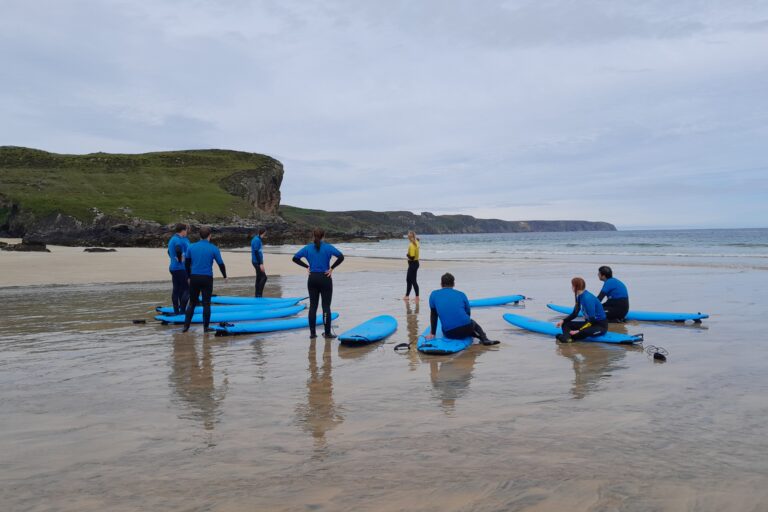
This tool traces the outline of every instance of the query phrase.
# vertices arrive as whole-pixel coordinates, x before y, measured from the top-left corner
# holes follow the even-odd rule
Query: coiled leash
[[[666,362],[669,354],[665,348],[652,345],[648,345],[650,346],[645,347],[645,351],[649,358],[652,358],[656,362]]]

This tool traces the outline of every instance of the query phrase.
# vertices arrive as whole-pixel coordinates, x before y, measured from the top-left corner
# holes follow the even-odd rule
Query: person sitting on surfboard
[[[601,335],[607,332],[608,324],[602,304],[593,294],[586,290],[586,284],[584,279],[580,277],[574,277],[571,281],[572,289],[575,296],[575,305],[573,311],[564,319],[555,325],[562,329],[562,333],[556,336],[557,340],[564,343]],[[580,314],[584,316],[584,321],[573,321]]]
[[[470,337],[478,338],[483,345],[496,345],[499,341],[489,339],[479,324],[470,318],[471,311],[467,296],[462,292],[454,289],[455,279],[452,274],[446,273],[441,278],[441,289],[432,292],[429,299],[429,304],[431,311],[431,333],[426,336],[426,340],[434,340],[437,330],[438,318],[442,326],[444,338],[459,339]]]
[[[596,298],[601,301],[607,297],[607,300],[602,304],[608,321],[623,321],[629,310],[629,303],[627,287],[623,282],[613,277],[612,269],[607,266],[601,266],[598,270],[598,276],[600,281],[604,282],[602,289]]]

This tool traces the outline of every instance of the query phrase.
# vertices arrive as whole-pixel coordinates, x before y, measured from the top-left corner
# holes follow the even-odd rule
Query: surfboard
[[[308,317],[302,317],[286,320],[272,320],[260,322],[244,323],[222,326],[211,326],[216,332],[216,336],[225,336],[245,334],[263,333],[295,329],[306,328],[310,325]],[[322,315],[317,315],[316,319],[317,325],[321,327],[323,322]],[[334,311],[331,315],[333,321],[340,315]]]
[[[661,321],[684,322],[688,320],[700,323],[702,319],[710,318],[708,314],[698,313],[655,312],[651,311],[629,311],[625,317],[626,320],[643,321]],[[560,313],[569,314],[573,311],[573,307],[571,307],[549,303],[547,307],[552,310]]]
[[[527,298],[522,295],[505,295],[507,296],[502,296],[474,299],[469,300],[470,307],[486,307],[503,305],[511,303],[517,304]]]
[[[507,313],[503,315],[504,320],[513,325],[529,331],[535,332],[551,336],[555,336],[562,333],[561,329],[550,323],[515,314]],[[587,338],[579,341],[584,341],[608,343],[624,343],[631,344],[643,341],[643,334],[632,335],[609,332],[605,334],[600,336]]]
[[[373,318],[339,335],[339,342],[348,346],[360,346],[380,341],[389,336],[397,330],[397,320],[393,317],[389,315],[382,315]]]
[[[212,313],[210,323],[263,320],[267,319],[285,317],[294,315],[303,310],[306,306],[303,304],[284,308],[272,309],[243,310],[243,311]],[[156,315],[155,319],[161,321],[164,325],[169,324],[183,324],[185,321],[185,315],[175,315],[171,316],[165,315]],[[203,323],[202,313],[192,315],[192,323]]]
[[[455,339],[445,338],[439,320],[435,338],[427,341],[426,337],[431,331],[431,326],[427,328],[418,339],[417,344],[417,350],[422,353],[440,355],[451,354],[459,352],[467,348],[472,344],[474,338],[470,337],[459,339]]]
[[[248,297],[226,296],[213,296],[211,300],[212,304],[238,305],[255,304],[260,304],[291,301],[295,304],[308,297],[299,297],[283,298],[279,297],[275,298],[269,297]]]
[[[277,309],[296,305],[299,301],[291,299],[288,299],[284,302],[271,302],[260,304],[228,305],[211,305],[211,312],[224,312],[247,311],[273,309]],[[175,314],[172,306],[167,306],[163,307],[156,307],[156,311],[162,314],[169,315],[173,315]],[[202,306],[197,306],[195,309],[195,313],[202,313]]]

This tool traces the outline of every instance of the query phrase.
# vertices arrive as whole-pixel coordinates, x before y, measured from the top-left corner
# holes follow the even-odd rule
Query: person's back
[[[606,320],[606,316],[602,304],[592,293],[585,289],[578,297],[578,302],[581,309],[581,312],[585,319],[591,322],[594,321],[602,321]]]
[[[471,322],[471,312],[467,296],[463,292],[447,287],[433,291],[430,296],[429,301],[430,307],[436,310],[442,326],[443,331],[448,331],[457,327],[463,326]]]
[[[604,283],[600,294],[606,296],[609,300],[616,299],[628,299],[628,291],[626,285],[621,281],[616,278],[612,277],[607,279]]]
[[[201,240],[190,245],[187,251],[187,259],[191,260],[190,271],[190,275],[198,275],[213,276],[212,266],[215,260],[221,266],[223,262],[219,248],[209,241],[205,239]]]
[[[190,244],[189,240],[185,236],[181,236],[177,233],[170,238],[168,245],[168,253],[170,260],[169,270],[172,272],[180,270],[186,270],[183,261],[183,257]]]
[[[190,245],[186,252],[185,266],[189,275],[190,285],[190,301],[186,312],[183,332],[186,332],[189,328],[198,300],[202,299],[204,331],[208,332],[211,313],[210,303],[213,290],[213,261],[217,263],[224,279],[227,277],[226,270],[219,248],[210,242],[211,230],[207,227],[200,227],[200,241]]]
[[[608,266],[601,266],[598,270],[598,277],[603,282],[603,286],[597,298],[600,301],[607,298],[603,305],[608,321],[623,321],[629,310],[629,300],[627,287],[623,282],[613,277],[613,270]]]

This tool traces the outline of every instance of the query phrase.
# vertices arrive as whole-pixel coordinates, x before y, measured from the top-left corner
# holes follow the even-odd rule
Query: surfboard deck
[[[288,299],[284,302],[272,302],[237,305],[211,305],[211,312],[228,312],[273,309],[277,309],[296,305],[300,301],[291,299]],[[175,314],[172,306],[159,306],[155,308],[158,313],[172,316]],[[197,306],[195,309],[195,313],[202,313],[202,306]]]
[[[648,311],[632,311],[630,310],[625,317],[626,320],[639,321],[661,321],[682,322],[689,321],[699,322],[703,319],[709,318],[709,314],[697,313],[658,312]],[[574,307],[565,306],[549,303],[546,307],[554,311],[565,314],[570,314]]]
[[[295,329],[305,328],[309,326],[309,321],[308,317],[303,317],[286,320],[271,320],[259,322],[245,323],[241,323],[230,325],[211,326],[216,332],[216,336],[224,336],[272,332]],[[316,320],[318,326],[322,326],[323,320],[321,315],[317,315]],[[339,314],[334,311],[331,315],[331,319],[334,320],[338,318]]]
[[[529,331],[547,335],[554,337],[562,332],[561,329],[557,328],[554,324],[511,313],[507,313],[503,315],[504,320],[513,325]],[[609,332],[605,334],[600,336],[587,338],[579,341],[583,341],[607,343],[620,343],[631,344],[643,341],[643,334],[631,335]]]
[[[279,297],[249,297],[227,296],[213,296],[211,300],[212,304],[235,305],[260,304],[264,304],[277,302],[294,301],[293,304],[295,304],[307,298],[308,297],[291,297],[287,298]]]
[[[430,326],[419,336],[417,343],[417,350],[425,354],[444,355],[457,353],[469,347],[473,341],[472,337],[460,339],[455,339],[445,338],[439,321],[438,324],[435,338],[431,340],[426,340],[426,336],[432,331]]]
[[[245,321],[261,320],[291,316],[296,314],[303,310],[306,306],[302,304],[285,308],[271,309],[244,310],[231,312],[219,312],[211,314],[210,323]],[[158,315],[154,318],[165,324],[183,324],[185,321],[185,315],[175,315],[171,316],[163,315]],[[192,315],[192,323],[203,323],[203,317],[202,313]]]
[[[397,330],[397,320],[393,317],[389,315],[382,315],[373,318],[339,335],[339,342],[348,346],[361,346],[380,341],[389,336]]]
[[[470,307],[487,307],[505,305],[511,303],[517,304],[526,299],[526,297],[518,294],[519,295],[511,295],[474,299],[469,300]]]

